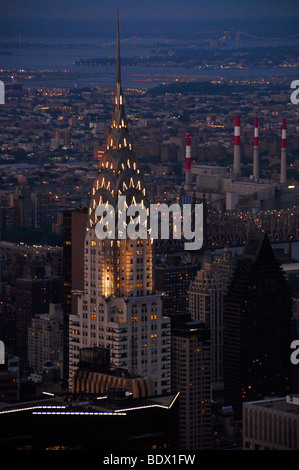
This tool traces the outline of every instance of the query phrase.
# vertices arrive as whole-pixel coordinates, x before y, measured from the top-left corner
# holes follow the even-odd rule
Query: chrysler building
[[[84,248],[84,291],[77,294],[78,305],[77,314],[70,316],[69,329],[69,354],[70,386],[79,362],[79,352],[81,348],[101,347],[110,350],[110,368],[124,370],[133,377],[146,377],[151,379],[154,394],[158,395],[170,392],[170,319],[162,315],[162,298],[153,291],[153,252],[149,229],[146,237],[132,239],[127,236],[126,227],[129,220],[123,218],[122,214],[128,206],[133,205],[148,208],[149,202],[138,159],[135,157],[126,117],[121,80],[119,22],[117,14],[117,40],[116,85],[114,97],[114,109],[105,152],[100,158],[97,174],[93,184],[88,212]],[[114,208],[116,216],[116,235],[114,239],[108,237],[100,239],[97,234],[96,225],[100,221],[96,211],[98,207],[107,207]]]

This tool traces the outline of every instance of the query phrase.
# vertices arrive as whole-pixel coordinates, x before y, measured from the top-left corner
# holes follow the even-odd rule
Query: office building
[[[211,332],[211,380],[214,388],[223,388],[223,296],[222,279],[217,271],[213,270],[216,266],[210,264],[206,264],[204,269],[198,271],[194,281],[191,284],[189,290],[189,310],[192,320],[203,322]]]
[[[84,255],[84,241],[86,229],[87,213],[87,208],[81,208],[77,210],[67,210],[63,211],[63,295],[63,307],[65,315],[69,315],[76,312],[77,302],[75,298],[73,297],[72,292],[76,290],[83,290],[83,277]]]
[[[225,247],[221,253],[220,257],[216,256],[213,260],[207,256],[202,269],[198,271],[195,278],[191,283],[189,289],[189,312],[193,321],[202,321],[211,331],[211,356],[212,360],[211,367],[211,373],[212,387],[213,391],[219,390],[223,390],[223,306],[224,298],[231,275],[233,271],[234,261],[231,250]]]
[[[50,303],[60,303],[61,297],[60,279],[52,276],[45,276],[40,278],[34,277],[26,277],[18,279],[16,285],[16,354],[20,356],[25,363],[27,359],[28,347],[28,329],[31,319],[37,314],[46,313],[48,312]]]
[[[50,304],[48,313],[36,315],[31,319],[31,323],[28,329],[28,359],[29,367],[35,371],[42,371],[45,365],[50,364],[58,371],[58,375],[62,378],[63,366],[63,314],[61,304]]]
[[[19,389],[18,376],[17,372],[6,369],[0,368],[0,401],[6,403],[14,403],[18,400],[19,396]]]
[[[274,254],[268,236],[264,233],[249,234],[247,243],[237,263],[228,288],[224,303],[224,388],[226,404],[232,405],[236,416],[241,416],[242,402],[261,399],[267,396],[283,396],[290,393],[291,378],[290,361],[292,298],[280,264]]]
[[[299,399],[298,395],[288,395],[285,397],[275,397],[257,401],[249,402],[243,404],[243,450],[299,450]]]
[[[145,186],[138,161],[135,157],[128,128],[124,105],[121,80],[119,26],[117,26],[117,52],[116,85],[113,115],[105,152],[100,159],[98,173],[94,181],[87,219],[84,246],[84,290],[77,293],[78,304],[77,313],[70,316],[69,335],[69,371],[70,377],[69,386],[72,387],[72,378],[78,366],[80,349],[88,347],[104,347],[110,350],[111,367],[126,370],[131,376],[151,377],[156,395],[165,394],[170,392],[170,320],[163,316],[161,297],[154,292],[152,274],[152,245],[148,229],[143,237],[131,238],[126,232],[131,220],[130,216],[122,218],[128,207],[140,206],[148,209],[149,205]],[[109,203],[116,217],[114,226],[108,228],[105,236],[98,236],[97,225],[103,223],[103,216],[98,216],[98,209],[106,209]]]
[[[172,329],[172,361],[171,365],[172,375],[172,389],[173,393],[180,392],[180,407],[179,414],[180,418],[179,431],[179,450],[198,450],[211,449],[211,356],[210,331],[202,322],[178,322]]]
[[[72,313],[76,313],[77,307],[77,297],[73,295],[74,291],[82,291],[83,287],[84,245],[84,241],[86,229],[87,212],[87,208],[81,208],[77,210],[64,210],[62,215],[63,245],[62,270],[63,286],[62,303],[64,315],[64,343],[63,364],[64,382],[67,386],[69,375],[69,317]]]
[[[155,271],[155,287],[157,292],[161,292],[163,295],[163,313],[168,316],[186,314],[188,313],[188,292],[191,281],[193,281],[197,271],[197,266],[191,263],[183,261],[180,255],[170,255],[169,253],[164,264],[156,265],[154,269]]]

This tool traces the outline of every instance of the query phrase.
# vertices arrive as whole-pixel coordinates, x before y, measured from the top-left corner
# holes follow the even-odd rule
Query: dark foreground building
[[[292,298],[280,265],[275,257],[269,240],[266,234],[251,234],[237,264],[227,292],[224,304],[224,376],[225,398],[227,404],[232,405],[237,416],[241,416],[242,402],[262,399],[266,396],[284,396],[290,393],[291,375],[290,349],[291,335]]]
[[[54,450],[117,451],[171,450],[175,451],[178,447],[178,395],[172,395],[147,399],[134,400],[123,390],[111,389],[107,395],[97,399],[95,395],[91,398],[83,396],[60,398],[50,398],[43,400],[11,405],[1,405],[0,410],[0,450],[33,450],[37,451]]]
[[[180,450],[210,450],[212,445],[211,436],[211,424],[212,420],[211,407],[211,354],[210,331],[203,322],[190,322],[177,322],[172,329],[172,389],[173,393],[180,392],[180,408],[179,412],[180,420],[179,446]]]

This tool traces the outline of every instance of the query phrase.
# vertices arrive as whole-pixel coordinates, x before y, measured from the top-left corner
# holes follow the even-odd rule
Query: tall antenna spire
[[[120,57],[120,43],[119,24],[119,10],[117,7],[117,53],[116,76],[116,81],[117,83],[121,83],[121,76]]]
[[[119,22],[119,10],[117,7],[117,46],[116,69],[116,84],[114,98],[114,108],[111,125],[111,129],[117,129],[118,132],[122,132],[127,126],[126,118],[125,114],[123,98],[122,90],[121,77],[120,54],[120,45]],[[125,139],[128,145],[129,141]]]

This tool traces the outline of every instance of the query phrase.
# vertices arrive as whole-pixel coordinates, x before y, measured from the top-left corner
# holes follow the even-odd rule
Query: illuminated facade
[[[122,219],[122,212],[132,205],[148,208],[149,204],[144,183],[138,161],[134,155],[131,138],[128,129],[123,100],[120,63],[119,26],[117,26],[117,58],[116,87],[110,133],[107,140],[106,150],[100,158],[98,172],[92,188],[92,195],[88,212],[84,250],[84,291],[77,293],[78,301],[78,314],[70,316],[70,380],[77,367],[79,358],[79,350],[84,347],[101,346],[110,350],[110,363],[113,368],[125,369],[134,376],[151,376],[156,394],[170,392],[170,328],[169,319],[163,316],[161,297],[153,293],[152,264],[152,246],[149,231],[146,239],[133,239],[126,236],[126,228],[131,218]],[[116,215],[116,239],[99,239],[96,232],[96,226],[99,221],[96,211],[97,206],[108,208],[107,204],[113,207]],[[124,197],[119,205],[119,196]]]

